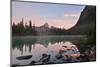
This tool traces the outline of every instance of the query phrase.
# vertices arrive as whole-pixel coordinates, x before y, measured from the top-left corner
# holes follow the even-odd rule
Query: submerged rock
[[[45,62],[49,62],[50,58],[51,55],[43,54],[42,55],[42,59],[41,57],[39,61]]]
[[[36,62],[37,61],[33,61],[28,65],[34,65]]]
[[[58,60],[64,57],[60,54],[55,56]]]
[[[26,55],[28,56],[24,56],[16,57],[16,59],[21,60],[26,60],[32,58],[32,55]]]

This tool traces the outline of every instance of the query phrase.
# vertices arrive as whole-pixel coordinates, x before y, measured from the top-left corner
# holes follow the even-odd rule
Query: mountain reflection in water
[[[22,65],[35,64],[46,64],[47,62],[50,63],[57,63],[72,62],[76,62],[80,61],[76,58],[80,56],[80,53],[76,45],[75,45],[68,41],[63,42],[62,40],[62,42],[58,42],[54,43],[49,42],[47,46],[46,46],[43,44],[37,43],[29,45],[26,44],[18,46],[17,47],[12,49],[12,64]],[[32,58],[30,59],[24,60],[26,59],[20,60],[16,59],[16,57],[22,56],[26,56],[27,55],[32,55]],[[48,60],[50,61],[43,62],[46,61],[44,59],[49,56],[50,56]]]

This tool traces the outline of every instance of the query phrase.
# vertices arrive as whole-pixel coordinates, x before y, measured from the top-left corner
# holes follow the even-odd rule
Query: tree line
[[[24,22],[23,19],[17,24],[14,23],[16,22],[13,22],[12,27],[12,35],[17,36],[15,35],[19,36],[32,35],[36,35],[34,36],[41,35],[65,35],[69,33],[65,30],[67,29],[57,28],[53,26],[49,28],[49,26],[47,31],[38,31],[37,29],[37,25],[36,27],[34,23],[32,26],[32,22],[31,19],[28,23],[30,24],[27,24],[27,21],[24,26]]]

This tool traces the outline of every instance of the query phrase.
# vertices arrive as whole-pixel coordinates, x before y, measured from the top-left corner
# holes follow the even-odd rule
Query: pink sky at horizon
[[[59,28],[69,29],[70,28],[74,26],[75,24],[76,26],[76,24],[78,20],[79,19],[65,19],[66,17],[71,16],[71,17],[74,16],[78,18],[79,18],[79,15],[81,14],[72,14],[74,15],[70,14],[71,15],[67,14],[65,14],[61,17],[52,19],[48,18],[50,19],[43,17],[45,18],[36,16],[27,17],[29,16],[25,17],[26,16],[21,17],[17,16],[18,17],[12,17],[12,23],[18,24],[22,19],[22,17],[24,21],[24,25],[25,23],[30,24],[28,23],[31,19],[32,23],[32,25],[35,24],[35,26],[39,26],[37,27],[44,25],[42,24],[48,23],[50,28],[52,26]],[[64,17],[65,17],[65,18],[64,19]]]

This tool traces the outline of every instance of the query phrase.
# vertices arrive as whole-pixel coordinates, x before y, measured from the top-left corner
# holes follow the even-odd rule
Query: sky
[[[86,6],[80,5],[71,5],[65,4],[67,5],[63,4],[59,4],[47,3],[39,3],[33,2],[35,3],[31,2],[23,2],[13,1],[12,4],[12,23],[16,23],[15,24],[19,23],[22,19],[23,17],[24,21],[24,25],[26,21],[27,25],[28,24],[30,19],[32,22],[32,24],[35,24],[35,26],[40,26],[46,23],[50,24],[49,25],[49,27],[54,26],[58,28],[63,28],[68,29],[74,26],[75,26],[75,25],[77,22],[81,13],[85,7]]]

